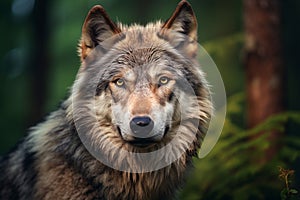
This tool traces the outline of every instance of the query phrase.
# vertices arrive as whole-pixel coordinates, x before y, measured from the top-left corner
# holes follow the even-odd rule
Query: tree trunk
[[[269,117],[284,110],[284,73],[281,36],[281,19],[280,0],[244,0],[244,18],[246,39],[245,44],[246,56],[245,54],[246,79],[247,101],[247,123],[249,128],[251,128],[262,122]],[[281,136],[280,132],[273,131],[268,138],[271,142],[271,147],[266,152],[265,159],[271,158],[276,152],[278,148],[278,142]]]
[[[31,91],[30,110],[28,122],[30,126],[35,124],[44,115],[44,110],[48,92],[48,75],[50,63],[49,62],[49,29],[48,31],[49,23],[48,17],[49,13],[49,0],[42,0],[40,1],[36,1],[32,17],[32,22],[34,39],[32,44],[33,52],[31,56],[31,75],[30,80]]]

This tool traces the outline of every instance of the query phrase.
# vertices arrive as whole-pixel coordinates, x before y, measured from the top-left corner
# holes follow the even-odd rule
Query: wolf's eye
[[[171,80],[167,77],[161,77],[159,80],[159,85],[165,85]]]
[[[121,79],[117,79],[115,82],[115,84],[119,87],[123,87],[124,85],[124,80],[120,78]]]

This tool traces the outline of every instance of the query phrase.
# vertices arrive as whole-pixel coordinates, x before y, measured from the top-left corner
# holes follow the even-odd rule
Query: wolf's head
[[[142,26],[137,25],[127,26],[113,23],[101,6],[96,6],[91,9],[83,25],[79,51],[82,63],[75,86],[76,90],[76,98],[79,106],[85,105],[79,111],[75,121],[82,120],[86,114],[86,119],[83,124],[93,124],[89,130],[93,141],[97,145],[102,147],[111,144],[130,149],[141,149],[160,148],[175,139],[175,148],[194,154],[200,145],[199,140],[203,138],[210,118],[212,106],[206,82],[197,62],[197,23],[193,10],[188,2],[182,0],[171,17],[164,23],[159,22]],[[88,122],[89,116],[93,116],[97,123]]]

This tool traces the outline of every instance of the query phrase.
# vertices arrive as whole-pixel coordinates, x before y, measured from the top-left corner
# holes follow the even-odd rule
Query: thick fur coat
[[[134,199],[138,200],[157,199],[172,199],[182,184],[192,165],[192,157],[196,156],[206,132],[212,111],[212,106],[206,81],[197,61],[197,22],[190,4],[182,0],[178,5],[174,13],[165,23],[157,22],[144,26],[136,25],[128,26],[113,23],[101,6],[95,6],[89,12],[83,25],[79,51],[82,63],[69,98],[42,123],[31,129],[30,134],[25,138],[8,154],[0,159],[0,199],[52,199]],[[137,153],[152,152],[163,148],[170,143],[162,155],[151,156],[146,165],[129,156],[121,155],[120,150]],[[84,143],[82,137],[91,142],[92,148],[98,149],[114,166],[108,166],[94,156]],[[149,162],[155,167],[157,163],[164,162],[171,159],[169,164],[154,170],[149,169]],[[124,171],[115,168],[125,162],[127,167]],[[147,132],[147,136],[136,136]],[[149,127],[149,132],[142,127]]]

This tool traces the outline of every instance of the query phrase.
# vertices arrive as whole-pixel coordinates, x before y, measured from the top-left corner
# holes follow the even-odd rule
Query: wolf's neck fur
[[[72,119],[72,114],[71,101],[69,98],[62,106],[62,108],[54,112],[49,116],[47,121],[39,125],[32,132],[30,136],[33,143],[34,143],[32,151],[39,155],[42,159],[37,162],[38,172],[43,179],[37,180],[38,187],[45,188],[36,196],[39,198],[44,196],[50,198],[66,191],[73,191],[73,194],[64,194],[67,198],[75,197],[87,199],[94,197],[106,199],[168,199],[173,196],[172,192],[182,184],[187,167],[191,166],[191,157],[184,155],[171,165],[156,171],[145,173],[131,173],[119,171],[106,166],[92,156],[85,148],[81,142],[74,126]],[[82,194],[81,188],[89,188],[86,194]]]

